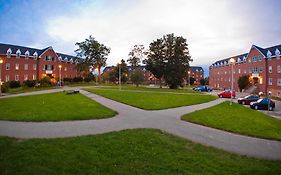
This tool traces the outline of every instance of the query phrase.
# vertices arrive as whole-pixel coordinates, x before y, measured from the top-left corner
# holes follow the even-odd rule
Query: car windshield
[[[251,97],[252,96],[248,95],[243,98],[247,99]]]

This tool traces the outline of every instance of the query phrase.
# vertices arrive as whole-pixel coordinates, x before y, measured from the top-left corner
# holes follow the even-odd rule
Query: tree
[[[129,59],[127,61],[132,67],[134,71],[138,66],[139,68],[139,65],[145,56],[146,54],[144,50],[144,46],[142,45],[134,45],[133,49],[129,52],[128,57],[129,55]]]
[[[96,41],[94,37],[90,36],[89,35],[89,39],[85,39],[85,41],[79,43],[78,41],[75,45],[76,45],[80,48],[74,51],[77,53],[77,56],[84,59],[80,64],[82,64],[77,67],[80,67],[80,70],[89,70],[90,68],[90,66],[92,66],[98,70],[98,81],[100,81],[101,71],[101,67],[106,65],[106,63],[107,57],[110,52],[110,48],[106,46],[103,44],[101,44],[97,41]]]
[[[135,69],[131,75],[131,81],[135,84],[136,84],[137,87],[140,86],[138,85],[144,81],[144,75],[142,70],[140,69]]]
[[[240,90],[241,91],[250,85],[249,76],[250,75],[245,75],[240,77],[239,76],[238,82],[238,86]]]
[[[189,61],[192,61],[188,49],[188,45],[183,37],[175,37],[174,34],[169,34],[164,37],[155,41],[151,42],[147,61],[145,60],[147,70],[151,71],[155,77],[161,80],[163,77],[170,88],[174,89],[180,87],[178,86],[183,86],[183,81],[187,71],[189,67]]]
[[[119,62],[115,68],[115,72],[114,70],[115,74],[115,76],[118,81],[119,79],[119,66],[121,66],[121,79],[122,83],[126,83],[128,80],[128,67],[124,59],[123,60],[122,58],[121,63],[120,65]]]
[[[209,85],[209,77],[205,77],[204,79],[200,79],[200,85]]]
[[[166,65],[165,62],[164,46],[163,39],[161,38],[156,40],[151,43],[150,43],[148,55],[148,59],[144,60],[144,64],[146,64],[146,69],[150,71],[156,78],[160,80],[160,88],[162,88],[162,80],[164,76],[165,68]]]
[[[190,85],[193,85],[195,81],[195,78],[194,77],[190,77],[190,81],[189,79],[190,83]]]

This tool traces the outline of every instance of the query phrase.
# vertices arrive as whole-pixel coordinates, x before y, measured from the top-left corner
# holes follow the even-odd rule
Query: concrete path
[[[281,160],[281,142],[244,136],[194,124],[180,120],[181,115],[202,109],[210,107],[225,101],[225,99],[218,99],[207,103],[170,109],[153,111],[148,111],[132,107],[82,90],[79,90],[82,94],[120,113],[115,117],[107,119],[76,121],[48,122],[22,122],[0,121],[0,135],[21,138],[52,138],[78,136],[96,134],[135,128],[156,128],[198,143],[211,146],[242,155],[266,159]]]

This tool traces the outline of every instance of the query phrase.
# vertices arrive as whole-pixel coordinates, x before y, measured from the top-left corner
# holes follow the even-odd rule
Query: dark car
[[[194,88],[193,89],[193,90],[203,92],[211,92],[213,89],[207,86],[199,86]]]
[[[260,110],[258,109],[263,110],[268,110],[269,107],[269,110],[274,110],[275,106],[275,102],[274,102],[271,100],[267,98],[262,98],[264,99],[259,99],[259,100],[255,102],[251,102],[250,105],[251,108],[253,109]]]
[[[231,98],[231,90],[225,90],[221,92],[220,91],[217,95],[219,96],[217,97],[224,98]],[[232,97],[235,98],[236,96],[236,95],[235,91],[232,91]]]
[[[247,96],[240,98],[238,98],[238,103],[241,104],[246,105],[250,105],[251,102],[255,102],[255,101],[259,100],[259,96],[255,95],[247,95]]]

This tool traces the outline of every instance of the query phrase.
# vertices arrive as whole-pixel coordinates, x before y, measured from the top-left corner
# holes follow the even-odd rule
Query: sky
[[[208,75],[208,66],[217,60],[241,54],[248,52],[253,44],[263,47],[267,47],[281,44],[281,0],[117,0],[14,0],[0,0],[0,43],[12,44],[30,47],[41,48],[52,46],[56,52],[67,53],[65,54],[75,55],[74,49],[77,49],[76,42],[82,42],[91,35],[101,42],[112,49],[107,61],[107,65],[114,65],[122,59],[128,60],[128,54],[135,44],[143,44],[147,50],[150,43],[155,40],[167,34],[173,33],[177,36],[182,36],[187,39],[188,47],[193,60],[191,65],[198,66],[202,66]]]

